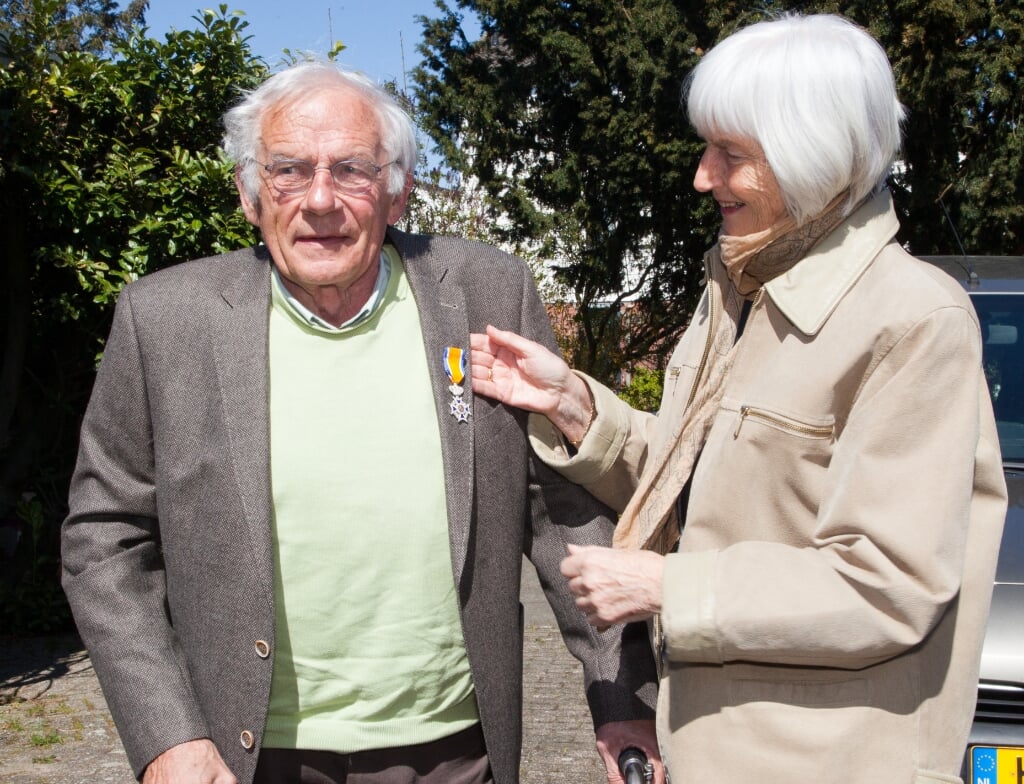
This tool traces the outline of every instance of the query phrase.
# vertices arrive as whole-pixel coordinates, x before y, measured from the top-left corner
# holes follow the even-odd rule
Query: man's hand
[[[569,556],[562,561],[560,571],[567,579],[570,590],[576,597],[576,605],[586,616],[589,623],[601,629],[617,623],[645,620],[661,611],[664,563],[664,557],[654,552],[641,550],[623,550],[594,546],[578,546],[569,544],[568,548]]]
[[[635,747],[643,751],[654,768],[654,784],[665,784],[665,771],[657,742],[655,724],[654,720],[635,720],[604,724],[598,728],[596,734],[596,746],[606,768],[608,784],[624,784],[618,769],[618,757],[625,748]]]
[[[158,756],[147,766],[141,784],[238,784],[237,780],[224,763],[213,742],[208,739],[198,739],[174,746]]]

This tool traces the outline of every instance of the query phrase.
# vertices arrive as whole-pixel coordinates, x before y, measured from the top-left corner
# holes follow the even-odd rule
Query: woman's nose
[[[703,193],[711,191],[714,187],[717,174],[717,168],[716,157],[709,146],[702,155],[697,168],[694,179],[694,188],[699,192]]]

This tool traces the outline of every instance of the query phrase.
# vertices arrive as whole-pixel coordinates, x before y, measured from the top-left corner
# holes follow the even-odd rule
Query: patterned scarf
[[[786,272],[805,256],[818,241],[832,231],[846,217],[842,207],[846,197],[845,192],[831,202],[818,217],[799,227],[788,217],[762,232],[741,237],[720,236],[717,255],[713,247],[704,260],[709,270],[707,297],[709,339],[703,373],[696,381],[690,400],[678,419],[662,423],[672,429],[659,454],[653,455],[615,530],[614,547],[628,549],[649,549],[663,554],[672,550],[679,538],[680,530],[676,516],[676,501],[691,474],[720,405],[727,377],[736,352],[738,326],[743,300],[751,298],[764,284]],[[722,265],[714,264],[720,256]]]

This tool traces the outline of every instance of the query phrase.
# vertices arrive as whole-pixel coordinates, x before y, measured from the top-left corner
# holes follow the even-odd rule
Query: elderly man
[[[605,507],[531,458],[522,413],[474,395],[466,371],[470,332],[497,323],[553,346],[551,330],[526,266],[488,246],[394,231],[410,190],[417,147],[411,122],[388,95],[364,78],[323,63],[303,63],[271,78],[226,115],[225,150],[236,162],[236,180],[244,213],[261,231],[265,246],[180,265],[134,282],[123,292],[86,416],[63,536],[65,587],[135,772],[146,782],[348,782],[352,784],[517,782],[521,736],[522,624],[518,593],[523,552],[537,568],[570,650],[584,663],[588,698],[610,782],[618,752],[633,744],[656,756],[653,727],[654,672],[644,633],[591,631],[557,570],[568,544],[608,543],[612,528]]]

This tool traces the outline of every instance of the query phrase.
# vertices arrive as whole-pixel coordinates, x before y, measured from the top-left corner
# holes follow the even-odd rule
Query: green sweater
[[[275,554],[276,646],[265,746],[348,752],[416,744],[444,738],[479,721],[461,628],[450,555],[440,437],[427,363],[442,359],[425,356],[417,308],[398,256],[391,252],[392,273],[375,312],[347,331],[331,332],[310,324],[274,287],[269,336],[271,465]]]

